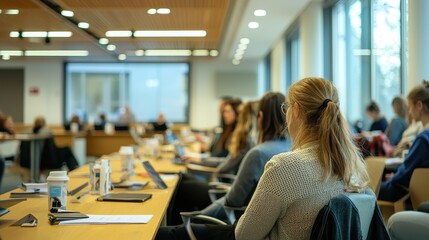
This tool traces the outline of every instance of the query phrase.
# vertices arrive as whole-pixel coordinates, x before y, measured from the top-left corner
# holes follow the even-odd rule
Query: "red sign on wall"
[[[38,95],[39,93],[39,88],[37,87],[30,87],[29,93],[31,94],[29,95]]]

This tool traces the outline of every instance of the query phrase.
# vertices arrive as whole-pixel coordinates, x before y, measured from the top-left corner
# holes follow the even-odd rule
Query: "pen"
[[[84,192],[80,195],[76,197],[71,201],[74,202],[79,202],[81,198],[82,198],[88,194],[89,192],[90,194],[90,190],[88,190]]]

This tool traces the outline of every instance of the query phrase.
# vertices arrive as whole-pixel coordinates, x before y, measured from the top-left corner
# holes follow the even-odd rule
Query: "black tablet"
[[[143,161],[142,164],[149,176],[155,183],[159,188],[163,189],[167,189],[167,185],[165,183],[161,178],[159,174],[158,174],[150,163],[149,161]]]
[[[15,199],[10,199],[0,200],[0,216],[1,216],[9,212],[8,208],[23,201],[26,201],[26,198],[13,198]]]
[[[127,202],[143,202],[151,198],[152,196],[152,194],[147,194],[127,193],[111,193],[99,197],[98,196],[97,201],[108,201]]]

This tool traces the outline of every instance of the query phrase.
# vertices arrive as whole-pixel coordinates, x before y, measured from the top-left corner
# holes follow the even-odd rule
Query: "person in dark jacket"
[[[366,110],[367,114],[369,118],[373,121],[369,130],[370,131],[378,131],[385,132],[388,126],[388,123],[386,119],[382,114],[378,105],[375,101],[372,101],[367,105]]]

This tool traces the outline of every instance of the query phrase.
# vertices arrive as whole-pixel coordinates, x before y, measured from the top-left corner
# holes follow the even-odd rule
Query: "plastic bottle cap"
[[[69,180],[68,175],[67,177],[67,172],[65,171],[51,171],[48,176],[47,181],[64,181]]]

